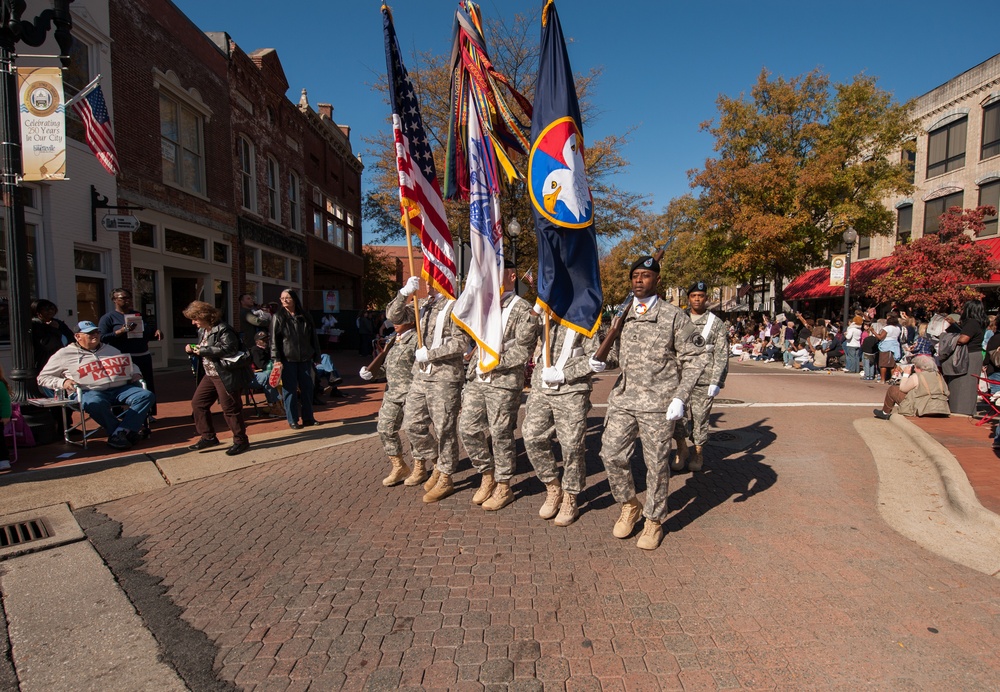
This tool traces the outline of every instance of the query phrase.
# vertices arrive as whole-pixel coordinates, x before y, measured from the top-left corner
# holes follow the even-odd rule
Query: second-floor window
[[[981,158],[984,159],[1000,155],[1000,101],[997,101],[984,108],[983,113],[982,148]]]
[[[269,213],[269,218],[276,223],[280,223],[281,215],[281,208],[279,174],[279,167],[277,162],[273,157],[268,157],[267,162],[267,180]]]
[[[238,150],[241,182],[242,206],[251,211],[257,212],[256,195],[256,183],[254,153],[254,146],[244,137],[238,137]]]
[[[924,226],[923,230],[924,234],[933,233],[937,233],[939,229],[940,218],[946,211],[952,207],[962,207],[964,200],[964,194],[961,190],[954,193],[928,201],[925,205],[925,209]]]
[[[896,243],[908,243],[912,234],[913,208],[913,204],[908,204],[897,208],[897,215]]]
[[[964,167],[965,161],[967,130],[968,119],[963,117],[931,132],[929,136],[928,152],[927,179]]]
[[[161,91],[160,96],[161,140],[161,157],[164,182],[168,183],[199,194],[205,195],[204,170],[203,117]]]
[[[288,183],[289,219],[289,227],[294,231],[300,231],[300,217],[301,213],[300,206],[300,185],[298,176],[293,172],[289,172]]]
[[[988,183],[981,185],[979,191],[979,206],[987,205],[993,207],[1000,210],[1000,180],[995,180]],[[994,236],[998,234],[998,215],[984,217],[985,229],[978,235],[981,237],[990,236]]]

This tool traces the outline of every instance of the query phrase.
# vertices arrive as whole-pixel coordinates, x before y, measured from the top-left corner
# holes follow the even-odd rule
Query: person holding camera
[[[882,409],[873,409],[874,417],[888,421],[896,406],[896,412],[905,416],[924,416],[933,415],[948,416],[951,412],[948,404],[949,390],[933,357],[926,355],[918,355],[913,358],[913,362],[902,366],[903,375],[899,385],[892,385],[887,389]]]
[[[144,317],[133,308],[133,296],[129,290],[122,288],[115,288],[111,294],[115,309],[100,317],[98,326],[102,342],[115,348],[122,353],[130,355],[134,364],[138,367],[149,391],[155,394],[155,385],[153,373],[153,362],[148,345],[151,340],[162,340],[163,336],[159,329],[152,323],[151,316]],[[155,416],[157,412],[155,402],[150,414]]]

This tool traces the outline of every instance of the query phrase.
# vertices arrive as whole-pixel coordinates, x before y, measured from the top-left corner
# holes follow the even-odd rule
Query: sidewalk
[[[106,435],[102,432],[90,439],[87,449],[66,443],[60,438],[56,443],[30,448],[18,448],[18,461],[13,463],[11,472],[0,477],[20,474],[24,472],[58,468],[186,447],[198,439],[192,422],[190,400],[196,384],[194,377],[188,368],[173,368],[157,371],[156,378],[158,413],[151,438],[124,452],[107,447]],[[326,403],[314,410],[319,423],[362,419],[378,414],[384,382],[366,383],[357,376],[357,371],[371,360],[350,351],[338,351],[331,354],[334,363],[344,380],[338,389],[343,396],[338,398],[319,397]],[[293,434],[284,418],[258,418],[251,407],[244,407],[244,414],[251,443],[262,436],[272,437],[279,433]],[[222,418],[221,411],[217,403],[213,408],[216,431],[226,445],[231,436]],[[263,393],[256,393],[256,399],[262,410],[266,402]]]

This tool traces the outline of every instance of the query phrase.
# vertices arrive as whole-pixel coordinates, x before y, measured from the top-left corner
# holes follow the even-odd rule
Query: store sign
[[[324,300],[324,313],[340,313],[340,302],[339,291],[335,290],[328,290],[323,292]]]
[[[107,231],[118,232],[133,232],[139,229],[140,225],[140,221],[133,215],[119,214],[108,214],[101,218],[102,227]]]

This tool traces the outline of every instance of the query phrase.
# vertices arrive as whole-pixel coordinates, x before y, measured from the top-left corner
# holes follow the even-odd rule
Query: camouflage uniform
[[[562,352],[567,337],[573,338],[573,348],[562,368],[566,382],[550,387],[542,383],[543,362],[536,363],[532,379],[532,388],[527,400],[525,417],[522,426],[522,435],[529,461],[542,482],[547,484],[559,478],[552,446],[555,439],[559,439],[564,467],[561,485],[564,491],[573,495],[581,493],[585,487],[586,475],[584,442],[587,426],[587,415],[591,407],[592,373],[589,360],[597,348],[597,338],[588,338],[551,320],[549,329],[550,351],[555,366]]]
[[[416,348],[416,331],[412,329],[400,335],[395,336],[381,368],[372,374],[376,377],[385,377],[387,381],[379,414],[377,430],[387,456],[401,456],[403,452],[399,433],[403,420],[404,407],[413,377],[414,352]]]
[[[469,337],[450,319],[454,301],[442,296],[422,301],[420,312],[420,328],[429,358],[427,363],[413,363],[413,379],[404,407],[404,425],[411,444],[414,457],[436,463],[440,473],[452,475],[458,468],[458,441],[456,428],[465,369],[464,355],[470,346]],[[387,307],[386,317],[396,324],[414,322],[413,301],[398,294]],[[434,345],[439,317],[443,312],[440,344]],[[429,428],[433,424],[434,432]]]
[[[708,353],[693,342],[697,334],[688,317],[676,307],[659,298],[643,315],[637,315],[634,308],[627,311],[622,333],[612,352],[617,349],[621,372],[609,398],[601,454],[613,495],[617,502],[626,504],[636,496],[634,481],[629,463],[637,435],[642,438],[644,458],[647,468],[646,496],[643,511],[645,517],[659,523],[666,519],[669,476],[668,458],[674,422],[666,420],[665,413],[673,397],[686,401],[708,361]]]
[[[707,393],[710,385],[716,385],[721,389],[724,385],[728,370],[729,345],[728,340],[728,330],[723,321],[716,316],[708,335],[702,334],[712,312],[707,311],[701,315],[692,315],[690,310],[686,310],[698,334],[703,335],[706,344],[705,349],[710,352],[709,361],[691,392],[686,414],[693,424],[693,440],[695,445],[702,446],[708,442],[710,416],[713,400]],[[680,440],[686,436],[685,426],[678,425],[675,430],[674,438]]]
[[[459,428],[462,441],[471,461],[480,473],[495,471],[496,482],[509,482],[515,472],[515,452],[514,429],[524,383],[525,365],[533,354],[539,331],[538,320],[527,301],[509,293],[501,298],[501,310],[510,310],[504,327],[502,351],[499,364],[488,373],[478,374],[476,357],[468,365],[468,380],[463,392]],[[492,437],[493,454],[491,458],[489,441]]]

